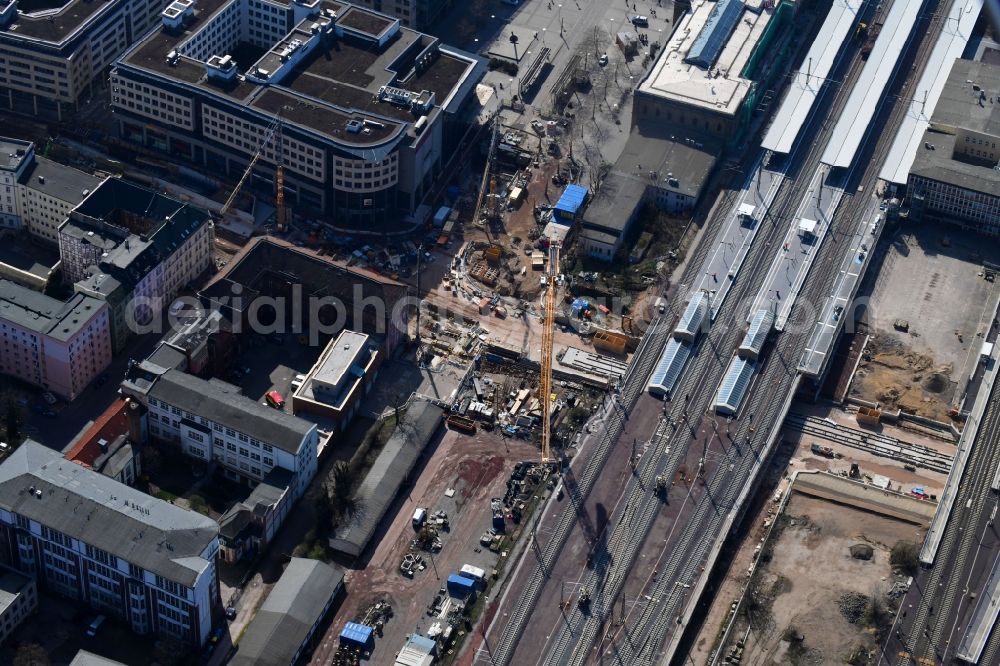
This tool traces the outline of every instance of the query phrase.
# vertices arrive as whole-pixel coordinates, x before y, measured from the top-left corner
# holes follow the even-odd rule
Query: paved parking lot
[[[911,350],[932,356],[938,364],[951,365],[953,382],[966,374],[983,341],[976,334],[990,324],[998,293],[997,282],[988,282],[982,275],[984,261],[1000,264],[1000,247],[983,241],[982,237],[956,228],[921,225],[903,229],[895,235],[882,263],[871,299],[870,322],[874,330],[897,337]],[[909,322],[909,333],[895,332],[893,324],[898,318]]]

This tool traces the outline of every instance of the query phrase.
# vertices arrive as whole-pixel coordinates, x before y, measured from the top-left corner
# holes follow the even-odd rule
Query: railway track
[[[990,493],[990,482],[1000,462],[1000,447],[990,446],[1000,435],[1000,390],[994,386],[982,427],[979,432],[964,475],[960,483],[955,508],[948,523],[932,568],[924,586],[912,625],[915,629],[904,642],[906,649],[895,655],[894,663],[901,666],[911,663],[911,657],[918,659],[933,659],[938,664],[944,657],[940,641],[949,625],[947,620],[954,615],[952,611],[960,589],[955,572],[963,572],[970,549],[962,545],[976,545],[975,526],[982,514],[984,505]],[[995,628],[989,644],[996,650],[997,634]],[[983,664],[992,664],[997,662],[981,660]]]
[[[644,389],[649,376],[683,307],[687,295],[685,286],[694,282],[709,252],[715,245],[715,237],[722,231],[722,224],[715,223],[730,215],[738,195],[733,192],[722,195],[720,202],[705,223],[714,225],[712,229],[707,230],[688,261],[680,282],[669,299],[666,313],[656,317],[643,337],[622,384],[621,401],[625,410],[631,411]],[[564,511],[560,516],[551,537],[536,555],[538,565],[533,568],[528,581],[490,653],[490,664],[503,665],[510,663],[518,642],[537,603],[546,580],[556,558],[568,539],[576,519],[576,511]],[[571,499],[581,503],[586,500],[623,429],[622,412],[615,410],[610,422],[603,425],[605,434],[597,443],[578,481],[579,496]],[[690,382],[686,389],[690,394]]]
[[[930,447],[901,441],[895,438],[875,433],[868,433],[837,424],[832,424],[820,418],[793,414],[788,415],[785,421],[785,428],[792,432],[816,437],[876,455],[944,474],[950,471],[953,457]]]

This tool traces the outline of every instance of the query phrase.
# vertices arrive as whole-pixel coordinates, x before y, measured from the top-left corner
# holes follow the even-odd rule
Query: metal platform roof
[[[808,116],[819,93],[831,71],[844,41],[855,25],[863,0],[834,0],[825,20],[801,67],[804,71],[797,72],[791,82],[780,106],[761,145],[766,149],[785,154],[790,152],[798,135]]]
[[[718,413],[727,414],[735,414],[739,409],[749,388],[757,363],[753,360],[735,356],[730,363],[726,373],[719,387],[714,404],[715,409]]]
[[[718,0],[707,21],[692,45],[684,61],[707,69],[713,66],[727,41],[729,36],[735,27],[744,8],[743,0]]]
[[[960,57],[968,43],[971,33],[984,4],[984,0],[959,0],[953,4],[928,60],[880,173],[880,178],[892,183],[905,184],[925,131],[947,81],[955,59]]]
[[[705,317],[708,311],[709,301],[706,293],[702,291],[697,291],[692,296],[674,332],[676,338],[692,341],[696,338],[705,320]]]
[[[652,394],[668,396],[672,392],[691,352],[691,347],[689,343],[672,338],[670,338],[665,346],[664,351],[652,375],[647,388]]]
[[[743,340],[738,349],[739,355],[752,359],[757,358],[765,343],[769,334],[773,328],[774,318],[774,313],[769,309],[761,309],[754,314],[751,320],[749,328]]]
[[[826,146],[821,162],[830,166],[843,168],[850,166],[880,103],[884,98],[886,88],[896,69],[900,57],[913,32],[918,17],[925,2],[916,0],[894,0],[867,61],[853,88],[843,111]]]

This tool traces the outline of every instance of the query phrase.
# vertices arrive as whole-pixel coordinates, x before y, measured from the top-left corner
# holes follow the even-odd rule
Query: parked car
[[[648,27],[648,17],[641,15],[635,15],[630,18],[631,23],[638,27]]]
[[[56,397],[50,392],[44,392],[42,395],[43,400],[49,405],[54,405],[57,401]]]
[[[225,610],[225,616],[227,620],[231,621],[236,619],[237,615],[237,609],[233,606],[227,606]]]
[[[94,637],[106,619],[105,615],[100,614],[91,622],[85,634],[89,637]]]
[[[606,53],[599,55],[598,61],[599,65],[604,66],[608,65],[609,59],[607,53]]]

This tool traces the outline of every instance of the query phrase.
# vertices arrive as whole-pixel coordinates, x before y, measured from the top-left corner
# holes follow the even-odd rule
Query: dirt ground
[[[786,431],[782,436],[786,447],[784,456],[777,456],[771,468],[776,481],[766,484],[759,492],[769,496],[748,520],[751,526],[730,563],[728,575],[720,584],[689,655],[694,665],[701,666],[706,664],[724,622],[728,620],[731,603],[739,597],[757,545],[766,534],[765,522],[773,518],[775,503],[771,501],[771,494],[784,495],[791,476],[796,470],[828,470],[837,472],[849,470],[851,462],[857,462],[864,473],[883,475],[892,479],[893,483],[908,488],[915,485],[923,486],[928,494],[940,494],[946,480],[946,475],[919,468],[914,473],[904,469],[901,463],[828,441],[824,443],[843,455],[841,459],[833,460],[813,454],[808,446],[818,439],[813,435],[791,436]],[[882,433],[910,443],[923,445],[948,453],[955,453],[954,443],[909,430],[883,425]],[[814,405],[796,404],[796,412],[833,420],[842,425],[857,427],[853,417],[842,409]],[[781,470],[772,469],[780,465]]]
[[[954,228],[917,224],[905,226],[886,239],[887,247],[878,266],[877,276],[867,298],[865,319],[870,331],[875,334],[850,394],[939,420],[946,420],[946,413],[961,394],[977,359],[984,333],[993,319],[1000,287],[996,280],[988,280],[983,267],[985,262],[996,264],[1000,259],[1000,247],[983,241],[979,235]],[[908,331],[897,330],[894,325],[897,320],[907,321]]]
[[[770,589],[775,596],[765,626],[752,629],[743,658],[745,664],[816,664],[843,663],[854,648],[873,645],[873,636],[863,620],[852,625],[841,609],[842,595],[852,592],[870,598],[873,594],[884,600],[894,581],[889,561],[891,547],[899,541],[919,541],[923,535],[913,525],[795,493],[787,504],[771,561],[759,571],[761,589]],[[854,559],[849,548],[864,543],[874,550],[870,560]]]
[[[956,369],[951,363],[939,363],[930,352],[921,353],[913,350],[897,337],[885,334],[876,334],[871,337],[863,354],[850,389],[851,396],[879,403],[887,410],[901,409],[906,412],[945,422],[949,420],[948,413],[958,385],[955,378],[961,368]]]
[[[410,633],[427,630],[432,622],[425,611],[449,574],[459,570],[464,563],[478,566],[490,572],[500,557],[479,545],[479,538],[491,525],[490,497],[503,497],[506,483],[516,461],[537,459],[537,448],[528,442],[501,438],[499,434],[482,432],[470,437],[450,430],[445,435],[403,501],[391,509],[395,516],[368,561],[361,564],[363,568],[347,570],[345,578],[346,595],[327,633],[312,658],[312,665],[329,664],[329,656],[336,649],[337,637],[345,622],[358,619],[378,600],[388,600],[395,614],[385,625],[382,636],[376,636],[375,649],[367,663],[389,664]],[[414,536],[411,517],[416,507],[427,507],[431,512],[443,507],[448,513],[452,529],[441,534],[443,548],[432,558],[425,553],[427,568],[408,578],[399,573],[399,565]],[[446,489],[455,489],[452,499],[445,496]]]

